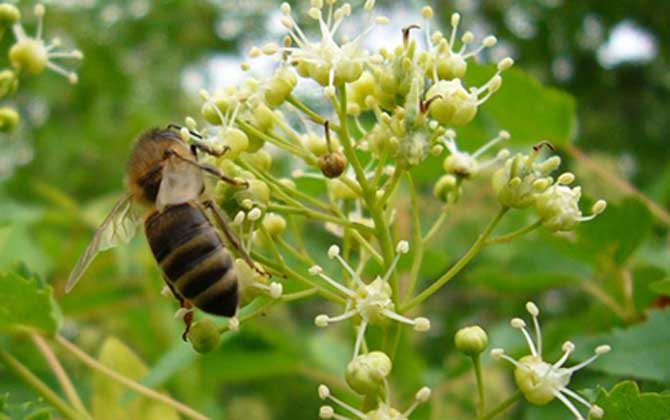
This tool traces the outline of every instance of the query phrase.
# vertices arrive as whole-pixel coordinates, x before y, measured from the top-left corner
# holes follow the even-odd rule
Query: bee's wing
[[[98,228],[93,238],[79,259],[69,276],[66,286],[65,291],[68,292],[74,287],[93,260],[99,252],[112,248],[118,245],[128,243],[134,236],[136,232],[138,223],[138,218],[132,207],[132,194],[126,193],[115,205],[109,214]]]
[[[167,205],[180,204],[195,200],[200,196],[204,187],[202,173],[196,162],[188,161],[183,158],[172,156],[165,161],[162,173],[162,178],[156,200],[156,207],[161,212]]]

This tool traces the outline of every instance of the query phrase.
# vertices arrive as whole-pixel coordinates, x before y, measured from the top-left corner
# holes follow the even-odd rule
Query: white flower
[[[572,342],[566,341],[562,348],[564,352],[563,356],[553,364],[543,360],[542,355],[542,340],[540,326],[538,318],[539,310],[533,302],[528,302],[526,306],[527,310],[532,316],[535,332],[536,342],[533,341],[524,321],[518,317],[511,320],[512,327],[521,330],[528,344],[531,354],[523,357],[517,361],[505,354],[503,349],[498,348],[491,351],[492,358],[509,360],[516,368],[514,374],[517,385],[528,401],[537,405],[544,405],[557,398],[573,413],[578,420],[584,420],[583,416],[568,398],[569,397],[588,407],[590,415],[599,419],[604,413],[601,407],[592,404],[575,392],[567,388],[574,373],[592,363],[601,355],[611,351],[610,345],[601,345],[596,348],[593,356],[584,362],[568,368],[563,366],[575,348]]]
[[[369,24],[363,31],[351,40],[347,37],[339,43],[334,39],[344,19],[351,14],[351,5],[346,3],[334,10],[334,1],[327,1],[327,6],[325,10],[322,1],[312,1],[308,14],[313,19],[318,21],[321,35],[319,41],[311,41],[292,17],[290,6],[286,3],[282,4],[281,9],[283,16],[280,22],[288,29],[290,39],[296,46],[286,46],[279,51],[288,53],[288,59],[290,63],[297,65],[298,72],[303,76],[312,78],[327,88],[325,92],[330,95],[334,94],[334,87],[339,84],[357,80],[362,74],[364,67],[364,63],[370,59],[367,51],[362,48],[362,41],[376,24],[386,24],[386,19],[382,17],[374,17],[372,13],[373,3],[369,8],[367,3],[365,9],[369,14]]]
[[[26,72],[30,74],[39,74],[47,68],[67,78],[73,84],[77,83],[78,77],[75,72],[69,71],[54,62],[54,60],[61,59],[70,59],[81,60],[83,56],[82,52],[78,50],[67,51],[58,49],[60,42],[59,38],[54,38],[49,44],[45,44],[43,37],[43,19],[45,12],[45,7],[41,4],[37,4],[34,9],[34,13],[38,20],[37,30],[35,36],[31,37],[26,34],[22,25],[18,22],[13,25],[13,31],[16,38],[16,43],[10,48],[9,55],[11,63],[17,70]]]
[[[310,273],[319,276],[346,296],[347,300],[345,312],[340,315],[332,317],[324,314],[318,315],[315,319],[315,324],[319,327],[325,327],[329,324],[346,320],[355,317],[360,317],[358,332],[355,344],[353,358],[358,356],[367,326],[371,324],[378,324],[390,319],[395,321],[413,326],[415,330],[423,332],[430,328],[430,323],[428,319],[421,317],[413,319],[408,318],[396,312],[394,303],[391,298],[391,288],[388,281],[399,260],[401,254],[405,253],[409,250],[407,241],[400,241],[396,248],[396,255],[391,265],[383,277],[379,276],[370,283],[365,283],[361,277],[360,273],[356,271],[341,257],[339,248],[335,245],[331,246],[328,252],[329,258],[337,260],[349,274],[355,285],[354,290],[338,282],[323,273],[322,267],[314,266],[309,269]]]
[[[552,231],[565,231],[574,229],[581,222],[588,221],[593,219],[600,213],[605,210],[606,204],[605,200],[600,200],[595,203],[592,209],[592,214],[588,216],[583,216],[578,204],[581,196],[581,187],[570,188],[568,185],[574,181],[574,175],[570,173],[565,173],[558,177],[558,181],[543,192],[538,195],[535,202],[536,209],[542,220],[542,225]]]
[[[409,417],[420,404],[425,402],[430,398],[431,394],[430,388],[426,387],[421,388],[415,395],[414,402],[403,412],[399,411],[391,406],[388,400],[380,402],[378,408],[365,413],[349,405],[332,395],[329,388],[325,385],[320,385],[318,389],[319,398],[323,400],[330,400],[336,405],[345,410],[354,417],[349,417],[342,415],[336,413],[334,407],[327,405],[320,406],[319,417],[323,419],[350,420],[408,420]]]

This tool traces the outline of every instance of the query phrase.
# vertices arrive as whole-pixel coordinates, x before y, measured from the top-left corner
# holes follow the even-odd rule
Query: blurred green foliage
[[[271,1],[222,2],[171,0],[155,4],[147,1],[79,2],[48,8],[47,30],[78,46],[87,55],[79,71],[80,83],[73,88],[52,75],[26,80],[16,104],[27,116],[18,138],[0,138],[0,142],[23,142],[32,149],[33,159],[0,182],[0,271],[8,271],[21,261],[52,286],[6,274],[0,275],[0,291],[10,293],[4,282],[20,287],[52,287],[65,317],[61,333],[76,340],[81,348],[105,361],[109,342],[131,355],[135,367],[123,368],[145,384],[166,389],[173,397],[216,419],[273,419],[314,419],[318,408],[316,384],[326,382],[341,395],[348,395],[341,376],[350,347],[347,331],[313,329],[313,314],[324,309],[310,302],[273,308],[237,334],[225,333],[220,350],[202,357],[180,340],[181,324],[173,319],[174,303],[158,295],[163,284],[143,238],[137,238],[127,247],[100,255],[74,294],[63,296],[63,284],[75,260],[123,187],[125,159],[133,139],[144,129],[178,121],[197,110],[194,92],[183,91],[184,70],[204,67],[213,54],[236,52],[249,46],[239,38],[263,39],[266,13],[279,7]],[[507,319],[521,312],[526,299],[536,299],[545,308],[546,348],[557,350],[566,338],[597,336],[616,344],[634,341],[641,346],[668,345],[669,339],[653,332],[667,329],[667,310],[645,319],[651,306],[667,305],[669,268],[667,207],[670,202],[668,38],[670,27],[664,19],[664,1],[481,1],[440,3],[436,10],[446,21],[455,4],[476,4],[463,18],[485,20],[494,34],[512,44],[521,70],[509,71],[499,95],[486,104],[473,127],[458,134],[471,139],[473,148],[499,129],[510,129],[515,147],[526,147],[541,139],[551,140],[582,179],[587,196],[606,196],[612,203],[603,216],[568,235],[532,234],[514,244],[488,248],[469,268],[425,306],[425,313],[441,314],[427,338],[402,337],[393,379],[398,401],[409,401],[417,388],[426,383],[436,390],[432,404],[417,411],[416,420],[454,418],[472,413],[474,389],[467,360],[454,351],[452,336],[458,327],[475,322],[488,328],[493,345],[521,351],[522,342],[507,325]],[[660,45],[656,59],[646,64],[624,64],[608,70],[599,65],[594,50],[579,45],[578,36],[587,16],[599,17],[605,36],[616,23],[629,18],[650,31]],[[482,182],[469,189],[462,203],[450,216],[445,232],[428,253],[422,276],[424,284],[445,270],[471,243],[494,211],[489,184]],[[611,388],[620,377],[637,379],[643,392],[667,389],[670,380],[659,365],[636,369],[630,360],[649,363],[635,347],[610,362],[580,376],[577,389]],[[62,360],[87,402],[108,394],[139,411],[151,409],[134,401],[135,396],[97,378],[66,354]],[[0,342],[50,385],[57,384],[41,357],[27,341],[2,336]],[[491,402],[514,390],[505,368],[485,360]],[[506,15],[513,6],[529,14],[537,31],[533,37],[520,39],[506,23]],[[31,391],[0,367],[0,392],[10,392],[12,402],[36,400]],[[521,404],[508,418],[538,419],[565,418],[565,409],[540,409]],[[416,173],[420,190],[428,197],[441,162],[431,158]],[[652,398],[626,383],[598,397],[608,411],[607,399],[620,392],[639,405]],[[574,153],[570,142],[585,150],[611,177],[602,177]],[[557,78],[551,69],[556,59],[567,57],[573,65],[571,78]],[[501,231],[532,221],[526,212],[515,212],[504,222]],[[621,189],[619,182],[628,183],[658,205],[661,215],[631,189]],[[436,217],[440,204],[426,198],[424,218]],[[241,29],[223,38],[217,36],[225,22],[235,22]],[[39,309],[30,325],[53,331]],[[408,216],[400,213],[396,229],[407,232]],[[309,238],[317,247],[325,249],[328,238]],[[667,352],[654,355],[667,364]],[[0,309],[0,328],[7,319]]]

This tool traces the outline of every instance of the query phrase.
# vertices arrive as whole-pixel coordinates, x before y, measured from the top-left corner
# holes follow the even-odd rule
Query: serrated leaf
[[[541,140],[548,140],[557,146],[569,143],[573,140],[576,129],[576,107],[574,98],[566,92],[550,87],[543,86],[536,78],[518,68],[513,68],[504,72],[502,88],[481,106],[474,122],[459,131],[459,136],[463,135],[468,141],[480,143],[503,128],[511,133],[511,145],[526,146],[534,144]],[[495,72],[495,66],[469,66],[466,78],[467,86],[482,86]]]
[[[626,329],[616,329],[611,333],[577,341],[577,351],[574,357],[578,360],[584,360],[591,356],[594,348],[601,344],[609,344],[613,351],[601,357],[597,362],[590,366],[591,369],[615,375],[666,382],[670,382],[670,327],[670,310],[650,311],[648,318],[643,322]]]
[[[638,386],[634,381],[626,381],[618,384],[609,392],[603,389],[601,389],[596,403],[603,409],[605,413],[601,420],[666,420],[670,419],[670,395],[666,394],[650,393],[640,393]]]
[[[96,372],[93,378],[93,415],[98,420],[113,420],[123,418],[154,420],[178,420],[179,416],[173,408],[161,403],[143,398],[134,399],[127,404],[123,404],[122,398],[126,390],[124,386],[106,376]],[[137,381],[149,371],[140,358],[128,347],[116,338],[110,336],[102,345],[98,358],[99,362],[117,372]]]
[[[59,329],[62,319],[60,308],[53,297],[52,288],[35,276],[27,278],[15,273],[0,274],[0,290],[2,290],[2,305],[0,305],[0,331],[11,332],[27,328],[36,330],[45,334],[53,334]]]

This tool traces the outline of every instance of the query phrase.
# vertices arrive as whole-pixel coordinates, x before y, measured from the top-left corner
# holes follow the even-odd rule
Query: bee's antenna
[[[176,124],[171,123],[167,125],[166,129],[169,130],[175,130],[180,131],[183,127]],[[189,134],[201,140],[203,139],[202,135],[199,134],[189,129]]]

